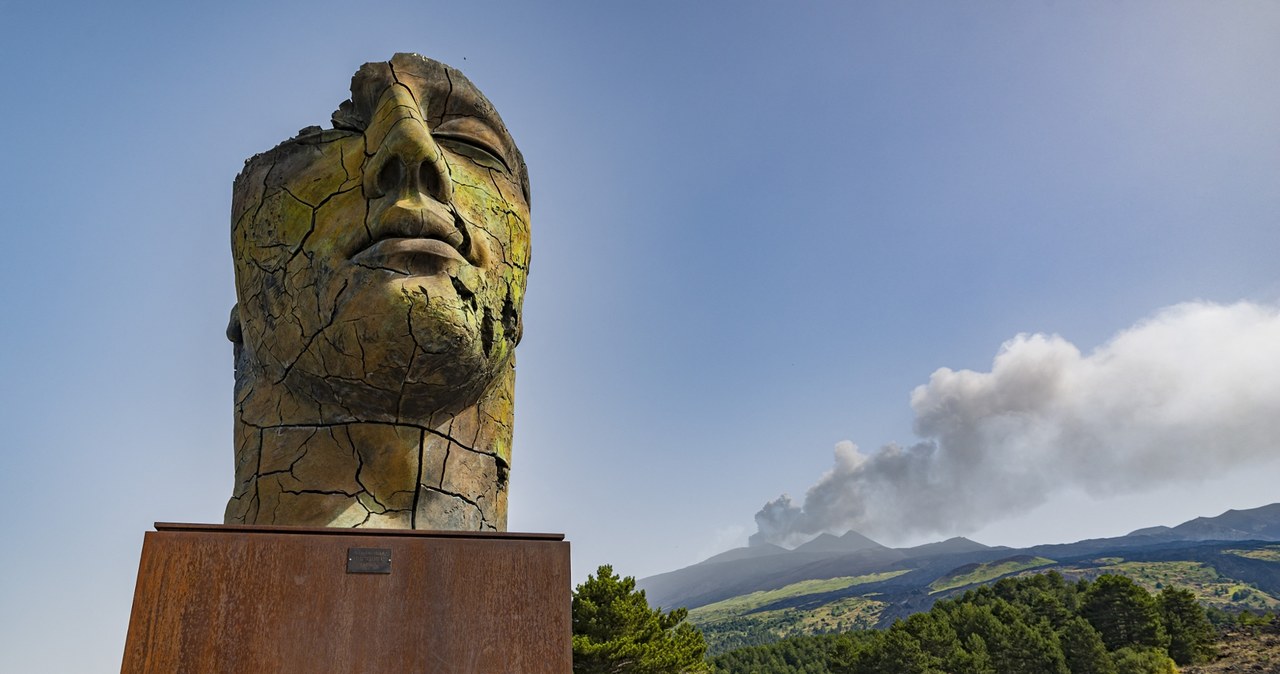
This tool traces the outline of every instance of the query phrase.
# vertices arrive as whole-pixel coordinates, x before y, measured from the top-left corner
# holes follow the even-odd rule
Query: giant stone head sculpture
[[[458,70],[417,55],[398,54],[388,62],[365,64],[352,79],[351,96],[333,115],[333,129],[311,127],[269,151],[251,158],[233,183],[232,244],[238,301],[227,332],[235,345],[235,488],[225,513],[225,522],[346,527],[505,530],[507,477],[510,464],[515,347],[521,336],[521,310],[529,258],[529,190],[524,160],[490,102]]]

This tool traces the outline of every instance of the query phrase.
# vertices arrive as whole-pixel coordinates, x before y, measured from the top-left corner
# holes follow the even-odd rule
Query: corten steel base
[[[288,672],[329,673],[447,672],[568,674],[572,670],[569,545],[560,535],[178,524],[157,523],[155,532],[146,532],[122,668],[122,673]]]

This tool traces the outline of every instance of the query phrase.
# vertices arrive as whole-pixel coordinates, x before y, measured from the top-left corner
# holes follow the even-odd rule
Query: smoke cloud
[[[807,492],[802,505],[785,495],[766,504],[755,516],[758,528],[750,542],[792,545],[825,531],[839,533],[851,528],[872,537],[899,538],[912,535],[968,533],[989,522],[1028,510],[1062,489],[1079,489],[1095,496],[1120,495],[1207,476],[1280,456],[1280,309],[1246,302],[1228,305],[1194,302],[1172,306],[1120,333],[1087,355],[1057,335],[1020,334],[1002,345],[989,373],[941,368],[910,394],[918,443],[906,447],[892,443],[869,455],[847,440],[836,445],[834,465]]]

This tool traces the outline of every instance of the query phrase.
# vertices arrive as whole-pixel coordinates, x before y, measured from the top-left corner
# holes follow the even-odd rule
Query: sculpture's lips
[[[399,237],[381,239],[353,257],[352,261],[363,266],[386,269],[406,274],[431,274],[438,273],[447,267],[467,263],[465,257],[451,244],[438,239]]]

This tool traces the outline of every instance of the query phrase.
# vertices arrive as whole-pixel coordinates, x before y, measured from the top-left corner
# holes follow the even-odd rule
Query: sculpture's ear
[[[237,346],[240,346],[243,342],[242,328],[238,311],[238,303],[231,308],[229,322],[226,331],[227,338]]]

